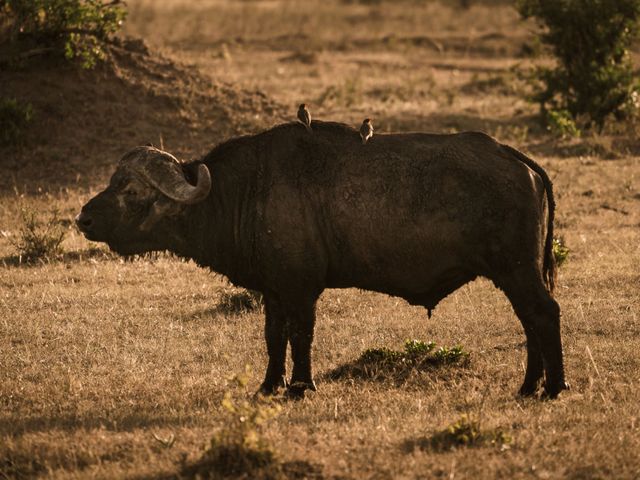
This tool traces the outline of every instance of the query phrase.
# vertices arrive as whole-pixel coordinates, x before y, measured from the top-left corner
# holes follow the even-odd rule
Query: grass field
[[[33,70],[5,77],[7,88],[34,104],[37,128],[22,147],[2,150],[0,197],[0,478],[188,478],[213,436],[234,417],[223,404],[226,393],[238,404],[252,396],[262,379],[267,357],[263,337],[263,313],[258,309],[232,309],[227,301],[240,291],[215,274],[167,255],[125,260],[84,239],[71,224],[80,207],[105,184],[121,153],[148,139],[184,156],[201,155],[224,137],[264,128],[295,114],[297,103],[308,102],[315,117],[359,124],[368,115],[378,131],[420,130],[446,132],[478,128],[532,154],[551,175],[558,202],[556,229],[571,251],[560,271],[556,297],[561,307],[567,379],[572,388],[553,402],[515,396],[523,376],[526,353],[522,329],[504,295],[486,280],[473,281],[442,301],[429,320],[425,310],[387,296],[352,289],[326,291],[319,301],[314,360],[318,390],[301,401],[279,401],[279,413],[257,431],[286,468],[279,473],[289,478],[387,479],[447,478],[640,479],[640,160],[635,125],[620,127],[618,133],[563,140],[553,137],[535,122],[536,107],[523,100],[524,87],[513,72],[533,62],[520,54],[536,26],[521,22],[506,2],[473,2],[470,9],[435,2],[249,1],[130,0],[126,33],[145,38],[152,52],[159,51],[176,65],[157,59],[137,71],[122,59],[115,80],[107,72],[73,74],[73,87],[61,76]],[[369,378],[330,375],[336,368],[352,363],[369,347],[401,349],[406,339],[433,341],[442,346],[462,345],[470,361]],[[14,246],[22,225],[20,209],[27,207],[50,219],[56,209],[66,234],[62,258],[25,265]],[[430,439],[466,415],[479,422],[481,432],[504,431],[503,440],[438,449]],[[246,387],[231,382],[233,375],[246,375]]]

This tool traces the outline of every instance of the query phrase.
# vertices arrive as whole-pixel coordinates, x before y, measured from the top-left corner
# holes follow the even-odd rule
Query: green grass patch
[[[422,449],[428,449],[442,452],[469,447],[494,446],[505,450],[512,442],[512,437],[500,428],[492,429],[486,429],[482,428],[480,420],[474,418],[470,415],[464,414],[457,421],[451,424],[442,430],[435,432],[432,436],[421,438],[413,444]]]
[[[469,361],[469,353],[460,345],[450,347],[438,346],[433,342],[426,342],[414,339],[405,341],[403,350],[393,350],[386,347],[366,349],[355,361],[340,366],[332,371],[328,375],[331,379],[350,378],[360,378],[374,380],[406,380],[414,371],[427,371],[450,365],[466,366]]]
[[[218,313],[235,315],[255,311],[259,311],[263,305],[263,297],[261,293],[256,291],[242,289],[244,290],[224,290],[220,296],[219,301],[215,309]]]

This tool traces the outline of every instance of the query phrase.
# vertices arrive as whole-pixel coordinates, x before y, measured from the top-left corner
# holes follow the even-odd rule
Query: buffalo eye
[[[138,191],[135,189],[130,187],[126,189],[125,188],[124,193],[125,195],[130,198],[134,198],[134,197],[138,196]]]

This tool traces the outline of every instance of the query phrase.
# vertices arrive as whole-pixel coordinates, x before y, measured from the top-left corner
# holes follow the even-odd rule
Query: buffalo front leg
[[[312,376],[311,353],[315,321],[315,313],[316,301],[314,299],[307,302],[297,302],[295,306],[291,305],[289,316],[290,333],[289,338],[291,349],[293,364],[293,370],[291,380],[288,391],[289,396],[296,398],[302,398],[306,390],[316,391],[316,387]]]
[[[267,395],[271,395],[276,393],[280,387],[286,387],[285,372],[285,364],[288,334],[287,329],[287,319],[278,301],[265,295],[265,338],[267,347],[268,359],[268,365],[265,378],[260,388],[260,393]]]

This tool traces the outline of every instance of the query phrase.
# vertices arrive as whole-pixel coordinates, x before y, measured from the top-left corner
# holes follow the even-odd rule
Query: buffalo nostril
[[[83,212],[81,212],[76,218],[75,220],[77,225],[81,230],[85,230],[89,228],[90,228],[93,223],[93,219],[90,216]]]

